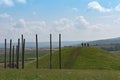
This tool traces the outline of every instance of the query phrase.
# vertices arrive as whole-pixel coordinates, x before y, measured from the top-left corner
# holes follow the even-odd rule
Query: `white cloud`
[[[78,8],[72,8],[73,11],[78,12],[79,11]]]
[[[0,33],[2,36],[2,38],[0,38],[0,42],[4,41],[4,38],[10,39],[11,38],[15,41],[17,41],[17,37],[18,38],[22,35],[20,34],[24,34],[24,35],[27,40],[27,42],[34,41],[35,34],[38,34],[39,36],[40,41],[49,41],[49,34],[52,33],[54,37],[53,36],[53,40],[56,41],[58,38],[58,34],[61,33],[62,35],[62,40],[64,41],[71,40],[69,41],[78,40],[90,40],[103,38],[107,38],[111,36],[118,35],[120,29],[119,24],[113,23],[115,24],[110,23],[112,24],[93,23],[93,24],[83,16],[78,16],[72,19],[67,18],[63,18],[53,21],[49,22],[38,20],[31,20],[19,19],[14,21],[11,18],[13,17],[6,13],[2,14],[0,14]],[[109,18],[105,18],[106,20]],[[118,21],[119,23],[119,18]]]
[[[10,6],[14,6],[14,4],[13,0],[0,0],[0,5]]]
[[[24,35],[27,40],[27,42],[35,41],[34,40],[35,34],[38,34],[39,36],[40,41],[49,41],[49,34],[52,33],[54,35],[53,40],[56,41],[58,37],[57,37],[58,35],[57,34],[61,33],[63,38],[61,39],[65,41],[68,40],[84,40],[89,39],[87,40],[98,38],[100,37],[101,38],[103,34],[101,33],[103,33],[107,34],[108,32],[104,31],[108,29],[109,28],[104,28],[104,25],[100,24],[92,24],[87,20],[86,19],[84,16],[79,16],[73,19],[63,18],[60,19],[55,21],[51,21],[53,22],[49,24],[49,23],[45,21],[35,20],[37,21],[33,20],[33,21],[23,19],[19,19],[18,22],[16,19],[16,22],[13,22],[10,15],[6,13],[0,15],[0,24],[1,22],[0,26],[4,27],[2,29],[1,27],[0,34],[4,35],[3,36],[3,38],[0,38],[1,43],[3,40],[4,42],[4,38],[10,39],[11,38],[15,41],[17,41],[17,37],[18,38],[22,35],[20,34],[24,34]],[[92,39],[91,37],[92,35]],[[7,21],[8,20],[10,21]]]
[[[2,18],[6,18],[10,17],[10,15],[6,13],[2,13],[4,14],[0,14],[1,19]]]
[[[74,26],[74,22],[73,21],[66,18],[62,18],[59,20],[57,20],[53,22],[53,26],[55,26],[55,29],[58,31],[64,31],[68,29],[69,29]]]
[[[13,24],[12,19],[12,18],[9,14],[5,13],[2,13],[4,14],[0,14],[0,33],[1,37],[0,42],[1,42],[6,38],[4,37],[9,35],[7,34],[12,27],[13,26],[12,22]]]
[[[37,15],[37,12],[34,11],[33,14],[34,16]]]
[[[46,22],[44,21],[27,21],[23,19],[19,19],[19,20],[14,26],[14,28],[19,30],[20,29],[26,29],[27,31],[27,29],[31,31],[32,33],[36,33],[47,32],[48,30],[47,29]]]
[[[19,19],[19,21],[13,26],[16,28],[22,28],[26,27],[26,23],[24,19]]]
[[[92,1],[94,2],[90,2],[88,5],[88,8],[94,10],[96,10],[100,12],[110,12],[111,10],[112,9],[108,9],[101,6],[97,1]]]
[[[29,41],[33,41],[33,38],[36,33],[41,36],[39,37],[43,40],[40,41],[45,41],[47,40],[48,42],[49,38],[49,34],[51,33],[56,36],[57,36],[58,33],[62,33],[64,35],[64,39],[62,40],[68,40],[66,39],[73,40],[78,37],[78,34],[82,35],[84,31],[85,31],[90,28],[86,27],[90,24],[83,16],[78,16],[78,17],[73,19],[72,21],[72,19],[64,18],[58,19],[60,20],[52,21],[54,22],[49,24],[45,21],[27,21],[23,19],[19,19],[19,20],[16,25],[16,27],[14,27],[9,31],[8,31],[10,35],[8,36],[11,36],[15,34],[16,36],[16,37],[20,35],[20,34],[24,34],[27,38]],[[53,40],[57,40],[57,37],[54,37]],[[14,34],[12,33],[13,31],[14,33]],[[83,39],[85,39],[84,37]]]
[[[89,22],[83,17],[85,16],[79,16],[76,18],[79,22],[79,23],[84,25],[87,26],[89,25]]]
[[[10,26],[11,24],[12,26],[12,20],[13,20],[11,16],[9,14],[5,13],[1,14],[0,15],[0,24],[1,28],[5,28]]]
[[[63,34],[63,40],[67,41],[68,40],[92,40],[97,38],[98,39],[108,36],[108,32],[106,30],[110,29],[108,28],[110,27],[104,28],[108,25],[103,24],[105,25],[101,24],[92,24],[87,20],[86,20],[84,16],[77,16],[77,18],[71,19],[63,18],[59,20],[55,21],[54,22],[52,26],[54,29],[53,29],[56,33],[54,34],[61,33]]]
[[[87,20],[86,20],[84,16],[77,16],[76,18],[72,20],[65,18],[59,19],[61,20],[54,21],[52,26],[53,26],[55,31],[58,32],[62,32],[60,33],[65,32],[66,34],[67,31],[73,31],[77,32],[81,31],[90,30],[94,31],[95,29],[95,31],[99,30],[99,31],[103,30],[103,25],[99,24],[92,24]],[[71,32],[67,32],[69,33]]]
[[[118,4],[115,8],[116,11],[120,11],[120,4]]]
[[[50,30],[47,26],[45,21],[39,21],[41,20],[34,21],[33,19],[33,21],[22,19],[17,20],[13,19],[13,17],[6,13],[2,13],[4,14],[0,14],[0,34],[2,37],[0,38],[0,42],[3,42],[4,40],[4,38],[10,39],[14,39],[12,40],[17,41],[17,38],[20,38],[21,34],[25,34],[24,35],[27,40],[28,41],[32,41],[35,39],[32,37],[35,37],[35,33],[36,34],[40,35],[41,40],[39,41],[44,41],[48,40],[47,37],[48,39],[47,35],[51,32],[48,31]]]
[[[97,29],[95,30],[103,30],[100,24],[92,24],[87,20],[86,20],[84,16],[78,16],[73,20],[71,20],[66,18],[62,18],[59,20],[54,21],[52,26],[54,26],[54,31],[55,29],[57,33],[57,31],[60,32],[64,32],[65,30],[65,33],[68,29],[70,31],[73,30],[77,30],[75,29],[80,30],[85,30],[89,29],[93,30]]]
[[[28,1],[26,0],[17,0],[17,2],[22,3],[26,3]]]
[[[27,2],[27,0],[0,0],[0,5],[2,6],[6,6],[11,7],[15,5],[15,2],[22,3],[22,4]]]

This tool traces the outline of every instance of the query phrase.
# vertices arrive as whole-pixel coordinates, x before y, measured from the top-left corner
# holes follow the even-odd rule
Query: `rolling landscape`
[[[93,41],[85,41],[85,43],[89,43],[91,45],[87,46],[83,46],[80,44],[84,41],[75,41],[61,42],[61,49],[62,47],[61,54],[61,69],[58,68],[60,68],[59,61],[59,42],[54,42],[52,43],[56,45],[52,45],[53,47],[52,52],[52,68],[50,68],[50,51],[49,46],[50,48],[49,42],[39,43],[37,44],[42,46],[38,48],[39,57],[38,62],[38,69],[36,69],[36,46],[34,42],[30,43],[26,43],[24,59],[25,61],[25,65],[23,70],[22,67],[22,53],[20,50],[19,66],[20,64],[19,69],[13,68],[9,68],[9,66],[8,65],[6,69],[4,69],[4,52],[5,54],[4,48],[5,47],[1,46],[0,55],[0,67],[1,71],[0,74],[0,78],[3,80],[41,80],[67,80],[65,79],[71,80],[75,79],[76,80],[92,80],[90,79],[97,80],[119,80],[120,68],[120,54],[119,49],[120,49],[119,47],[118,50],[109,50],[107,46],[112,47],[116,49],[116,47],[119,43],[119,38],[114,38],[110,39],[101,40]],[[7,53],[7,64],[9,64],[9,48],[8,46]],[[17,45],[17,43],[12,44],[15,45]],[[4,44],[2,43],[1,43],[2,45]],[[9,45],[9,43],[6,44]]]
[[[3,80],[7,80],[7,79],[11,80],[15,79],[16,80],[36,80],[67,80],[65,79],[71,80],[75,79],[76,80],[92,80],[90,79],[97,80],[119,80],[120,60],[120,55],[116,54],[110,53],[109,52],[98,48],[92,47],[73,47],[69,48],[63,48],[62,51],[62,69],[59,69],[59,61],[58,57],[59,57],[58,51],[54,51],[53,56],[52,65],[52,69],[48,69],[50,68],[49,63],[49,56],[51,55],[47,54],[42,56],[40,56],[39,61],[39,69],[36,69],[36,62],[35,60],[29,61],[26,63],[25,64],[25,69],[8,69],[10,68],[5,69],[1,68],[0,77]],[[34,56],[31,57],[35,58]],[[28,56],[27,58],[29,58]]]
[[[0,80],[120,80],[120,0],[0,0]]]

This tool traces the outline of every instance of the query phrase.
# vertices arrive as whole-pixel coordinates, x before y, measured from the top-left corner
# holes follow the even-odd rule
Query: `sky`
[[[21,37],[21,34],[23,34],[27,41],[27,42],[31,42],[35,41],[35,35],[38,34],[39,42],[44,42],[49,41],[49,34],[52,34],[53,40],[54,41],[58,41],[58,36],[61,32],[62,36],[62,41],[85,41],[94,40],[105,39],[109,38],[120,37],[120,0],[0,0],[0,42],[4,42],[4,39],[7,38],[8,40],[12,38],[14,42],[18,41],[16,40]]]

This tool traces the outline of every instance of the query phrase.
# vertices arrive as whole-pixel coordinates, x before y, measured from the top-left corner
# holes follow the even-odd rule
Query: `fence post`
[[[61,34],[59,34],[59,67],[61,70]]]
[[[38,38],[36,33],[36,67],[38,70]]]
[[[52,34],[50,34],[50,69],[52,69]]]
[[[19,69],[19,53],[20,43],[20,39],[18,39],[18,45],[16,47],[16,68]]]
[[[21,36],[21,44],[22,56],[22,69],[24,69],[24,54],[23,47],[24,49],[23,44],[24,44],[23,33]]]
[[[14,68],[14,47],[13,45],[13,50],[12,61],[12,68]]]
[[[22,69],[24,69],[24,59],[25,47],[25,38],[23,41],[23,45],[22,52],[23,50],[22,55]]]
[[[18,69],[18,45],[16,45],[16,69]]]
[[[6,54],[7,44],[7,40],[5,38],[5,51],[4,62],[4,68],[6,68]]]
[[[11,69],[11,53],[12,43],[12,39],[10,39],[10,46],[9,57],[9,66]]]

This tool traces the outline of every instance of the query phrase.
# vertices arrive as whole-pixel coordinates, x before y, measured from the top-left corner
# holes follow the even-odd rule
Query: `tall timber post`
[[[50,34],[50,69],[52,69],[52,34]]]
[[[23,33],[21,36],[21,43],[22,55],[22,69],[24,69],[24,42]]]
[[[39,57],[38,52],[38,37],[36,33],[36,67],[38,70],[38,55]]]
[[[10,45],[9,56],[9,66],[11,69],[11,56],[12,44],[12,39],[10,39]]]
[[[61,70],[61,34],[59,34],[59,67]]]
[[[15,65],[14,64],[14,46],[13,44],[12,55],[12,67],[13,69]]]
[[[4,68],[8,67],[7,66],[6,64],[7,62],[6,53],[7,53],[6,49],[7,51],[7,39],[5,39],[5,44],[4,48],[5,46],[5,51],[4,62]]]
[[[18,45],[16,47],[16,68],[19,69],[19,55],[20,43],[20,39],[18,39]]]

